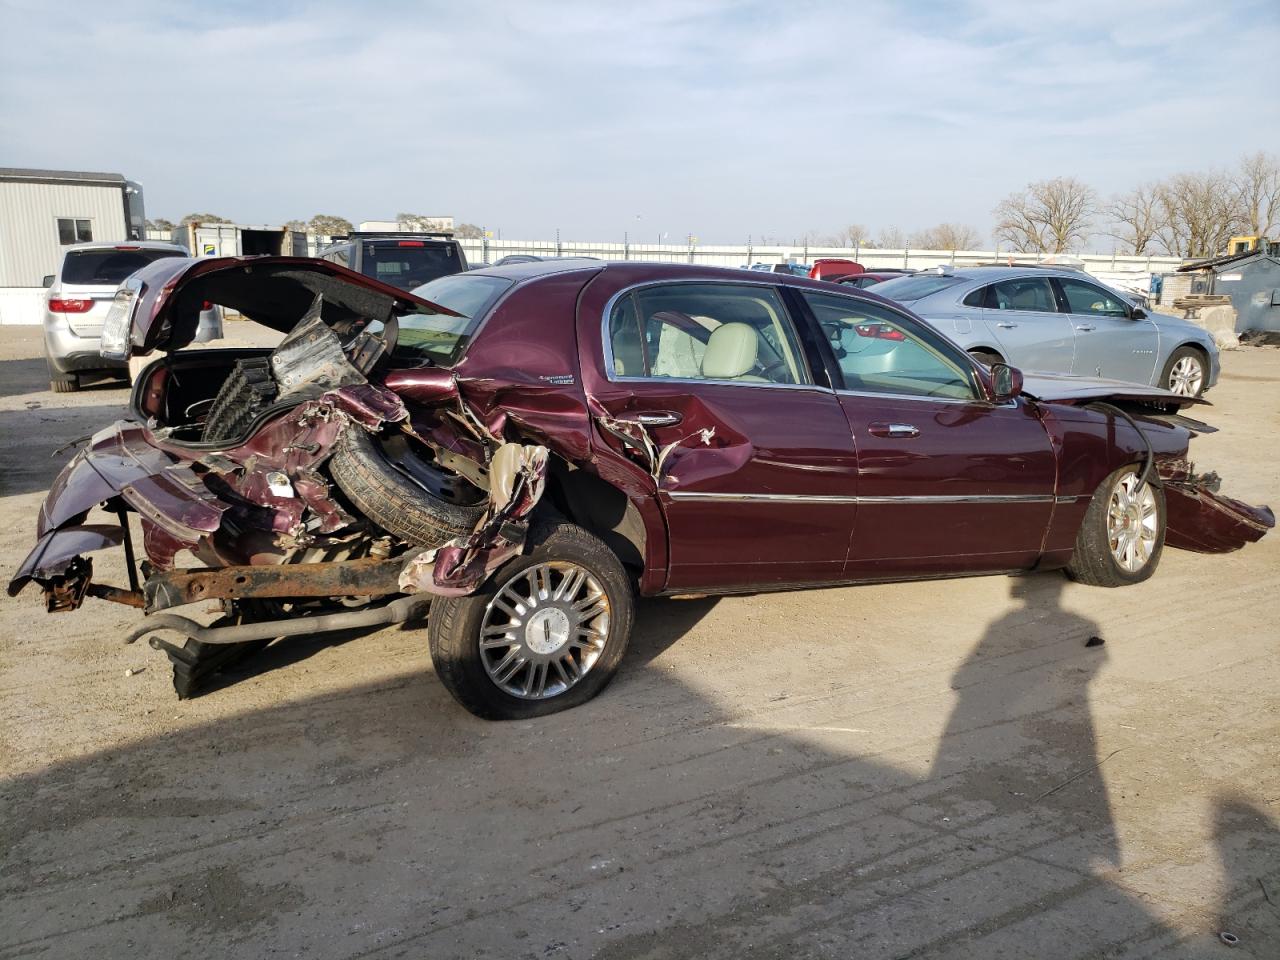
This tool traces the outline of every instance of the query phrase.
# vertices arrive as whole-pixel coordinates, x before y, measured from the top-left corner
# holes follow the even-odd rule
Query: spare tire
[[[487,504],[469,505],[449,502],[433,494],[407,476],[389,461],[373,438],[362,428],[353,424],[346,428],[336,444],[329,462],[330,473],[339,488],[359,511],[384,530],[413,545],[429,548],[440,546],[452,539],[471,533],[485,512]]]

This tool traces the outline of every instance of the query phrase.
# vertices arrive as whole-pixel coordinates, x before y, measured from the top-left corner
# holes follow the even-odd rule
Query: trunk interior
[[[294,405],[302,397],[275,404],[275,385],[271,381],[267,365],[272,352],[271,348],[245,348],[182,351],[166,356],[144,368],[135,385],[131,401],[132,410],[139,420],[152,422],[155,428],[169,430],[168,439],[174,442],[204,446],[224,446],[237,439],[261,413],[276,407]],[[221,409],[224,421],[238,417],[240,429],[233,435],[226,435],[226,429],[210,432]],[[238,412],[224,409],[233,404],[239,404]],[[254,371],[263,371],[260,376],[252,377]]]

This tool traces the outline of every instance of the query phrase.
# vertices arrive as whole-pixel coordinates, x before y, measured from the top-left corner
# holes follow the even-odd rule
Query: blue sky
[[[866,2],[420,3],[45,3],[0,1],[0,165],[119,171],[143,184],[151,217],[210,211],[242,222],[272,223],[325,211],[360,221],[407,212],[450,214],[514,238],[546,237],[653,240],[660,234],[720,242],[832,232],[852,222],[910,229],[956,220],[989,234],[995,202],[1032,179],[1077,176],[1106,195],[1174,172],[1232,165],[1242,152],[1280,149],[1280,97],[1272,78],[1250,85],[1244,77],[1272,72],[1280,40],[1279,0],[898,3]]]

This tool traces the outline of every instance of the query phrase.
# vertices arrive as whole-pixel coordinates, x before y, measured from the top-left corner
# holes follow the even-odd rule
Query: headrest
[[[758,339],[755,330],[748,324],[736,322],[724,323],[714,330],[710,336],[702,362],[702,373],[704,377],[714,379],[733,379],[741,376],[751,370],[755,364],[758,350]]]

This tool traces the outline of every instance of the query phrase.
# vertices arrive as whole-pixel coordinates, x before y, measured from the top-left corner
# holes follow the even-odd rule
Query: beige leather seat
[[[723,380],[737,380],[755,382],[768,382],[765,378],[747,373],[755,367],[759,346],[757,334],[750,325],[731,321],[718,327],[710,334],[702,360],[701,371],[703,378]]]

